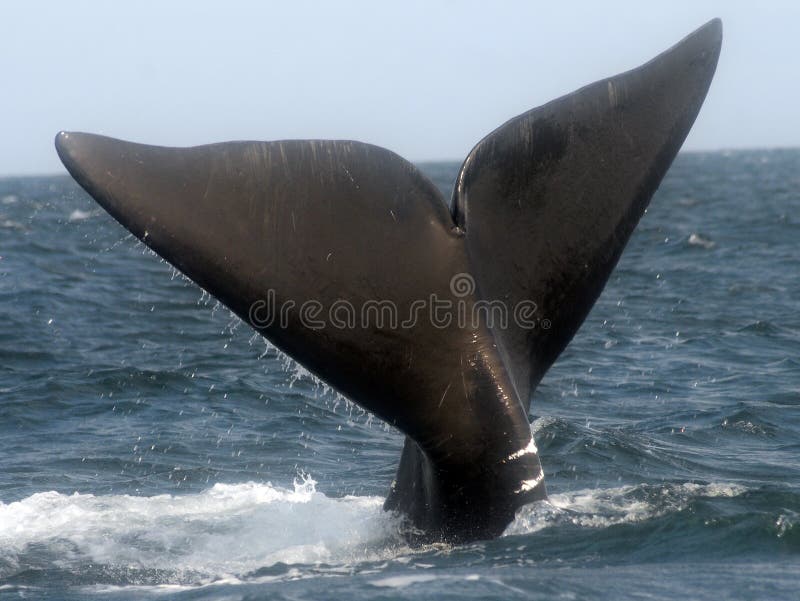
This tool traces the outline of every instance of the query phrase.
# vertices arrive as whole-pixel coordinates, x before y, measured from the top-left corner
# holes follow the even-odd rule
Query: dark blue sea
[[[66,176],[0,179],[0,598],[6,599],[488,599],[799,600],[800,576],[800,150],[681,154],[653,200],[596,307],[533,397],[531,421],[551,499],[522,509],[502,538],[468,545],[410,548],[398,534],[398,521],[380,508],[398,462],[402,436],[326,388],[126,233]],[[449,194],[458,164],[420,165]]]

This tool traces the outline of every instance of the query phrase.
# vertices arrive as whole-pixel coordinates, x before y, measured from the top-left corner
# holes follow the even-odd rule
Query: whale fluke
[[[408,438],[385,507],[408,516],[415,540],[465,541],[500,535],[521,505],[546,497],[542,470],[529,427],[528,410],[532,390],[578,329],[601,292],[630,235],[688,133],[708,90],[721,48],[721,22],[715,19],[642,67],[592,84],[508,121],[477,144],[460,169],[451,203],[447,203],[433,184],[411,164],[388,150],[355,141],[305,140],[234,142],[186,148],[148,146],[85,133],[58,133],[55,146],[65,166],[80,185],[126,228],[301,364],[356,403],[400,429]]]

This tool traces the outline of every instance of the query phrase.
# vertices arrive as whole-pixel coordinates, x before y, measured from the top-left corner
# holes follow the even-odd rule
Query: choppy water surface
[[[531,421],[546,473],[551,501],[524,508],[501,539],[464,546],[410,549],[398,534],[398,523],[380,508],[399,457],[402,437],[318,384],[132,238],[67,178],[0,179],[0,598],[107,598],[468,599],[796,599],[800,575],[800,151],[681,154],[663,183],[596,307],[534,396]],[[422,166],[447,193],[458,165],[441,163]]]

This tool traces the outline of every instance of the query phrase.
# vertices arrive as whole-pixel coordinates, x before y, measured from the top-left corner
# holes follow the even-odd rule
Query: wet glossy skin
[[[467,157],[458,179],[451,208],[417,168],[385,149],[352,141],[235,142],[181,149],[146,146],[88,134],[61,132],[55,142],[60,156],[74,178],[125,227],[250,324],[282,350],[346,396],[406,433],[408,439],[385,507],[405,514],[416,531],[412,539],[462,541],[499,536],[521,505],[546,497],[542,471],[527,419],[530,395],[545,372],[570,340],[599,295],[634,228],[693,123],[712,78],[721,43],[721,24],[713,21],[643,67],[594,84],[513,119],[484,138]],[[418,306],[434,298],[471,314],[482,301],[502,301],[509,310],[528,300],[535,304],[535,324],[494,323],[482,312],[474,323],[438,322]],[[343,323],[329,309],[345,301],[358,315],[369,302],[390,302],[398,321]],[[453,286],[467,275],[473,289]],[[303,307],[320,308],[310,320]]]

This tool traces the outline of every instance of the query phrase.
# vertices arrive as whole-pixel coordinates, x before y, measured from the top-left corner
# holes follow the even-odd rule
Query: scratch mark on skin
[[[291,215],[293,231],[297,232],[296,231],[296,223],[295,214],[293,210],[291,213]]]
[[[611,107],[616,107],[618,102],[617,93],[613,82],[609,80],[607,85],[608,91],[609,103]]]
[[[460,358],[461,370],[460,369],[461,375],[462,385],[463,389],[465,398],[468,399],[469,397],[467,390],[466,380],[465,379],[464,372],[463,359],[463,355],[460,355],[459,360]]]
[[[213,169],[211,169],[208,173],[206,184],[203,196],[202,197],[202,201],[206,201],[207,198],[211,187],[211,185],[213,174]]]
[[[437,409],[440,409],[446,396],[446,395],[450,388],[452,382],[450,381],[447,386],[443,394],[437,407]]]
[[[312,156],[312,160],[309,165],[312,177],[316,177],[316,172],[315,165],[318,165],[317,154],[316,141],[310,139],[309,144]]]
[[[283,143],[279,142],[278,145],[280,152],[282,160],[285,175],[288,177],[290,172],[289,166],[289,162],[286,155],[284,148]]]
[[[466,408],[470,413],[474,413],[474,411],[471,400],[471,396],[467,385],[464,364],[464,359],[463,355],[460,355],[461,370],[461,377],[462,385],[464,393],[464,399],[466,403]]]

